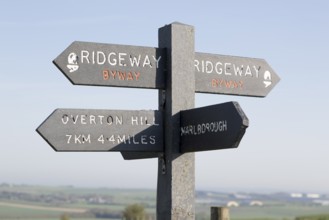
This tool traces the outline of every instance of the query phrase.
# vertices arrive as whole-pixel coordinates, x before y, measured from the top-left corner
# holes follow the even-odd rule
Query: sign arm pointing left
[[[159,152],[163,152],[163,136],[162,115],[162,111],[143,110],[139,111],[125,110],[103,110],[81,109],[56,109],[36,130],[48,143],[55,151],[106,151]]]

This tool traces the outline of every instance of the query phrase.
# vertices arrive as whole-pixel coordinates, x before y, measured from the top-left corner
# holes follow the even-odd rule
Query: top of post
[[[180,28],[184,26],[185,27],[191,29],[191,31],[195,32],[194,31],[194,26],[185,24],[180,22],[173,22],[171,23],[166,25],[160,28],[159,29],[159,30],[168,28],[172,27],[170,28],[176,27],[180,27]]]
[[[172,23],[168,25],[178,25],[187,26],[194,27],[191,25],[185,24],[180,22],[174,21],[176,22],[172,22]]]

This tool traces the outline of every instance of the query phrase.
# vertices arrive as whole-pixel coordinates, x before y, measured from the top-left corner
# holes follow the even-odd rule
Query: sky
[[[282,79],[265,98],[246,97],[211,94],[195,94],[195,106],[200,107],[237,100],[249,119],[249,127],[238,148],[234,149],[196,152],[196,189],[207,189],[221,191],[233,191],[242,190],[256,192],[284,191],[291,192],[329,193],[329,150],[327,140],[328,131],[329,93],[328,53],[329,49],[329,2],[324,0],[306,1],[262,1],[258,0],[210,1],[128,1],[41,1],[0,1],[0,98],[1,102],[0,145],[0,183],[51,185],[70,185],[88,187],[134,188],[157,188],[157,159],[125,161],[118,152],[56,152],[34,131],[56,108],[106,109],[138,110],[158,108],[157,90],[124,88],[81,86],[73,85],[51,62],[74,41],[81,41],[153,47],[158,45],[158,28],[176,21],[195,26],[195,51],[200,52],[258,58],[265,59]]]

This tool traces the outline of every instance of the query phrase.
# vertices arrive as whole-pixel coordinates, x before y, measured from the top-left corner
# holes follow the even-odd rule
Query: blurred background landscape
[[[95,219],[122,219],[129,208],[135,207],[138,211],[133,212],[132,216],[142,214],[140,219],[145,220],[156,219],[155,215],[156,203],[156,190],[144,189],[94,188],[78,188],[71,186],[54,187],[44,186],[20,185],[13,185],[4,183],[0,185],[0,219],[40,219],[44,220],[65,219],[86,220]],[[202,191],[196,190],[196,220],[210,220],[210,207],[229,207],[231,220],[297,220],[305,216],[305,219],[312,219],[326,220],[329,216],[329,194],[323,194],[287,192],[265,193],[231,192]]]
[[[34,131],[56,108],[143,110],[158,109],[158,91],[154,90],[105,87],[73,86],[51,62],[74,41],[81,41],[153,47],[158,47],[158,28],[175,21],[195,26],[195,51],[200,52],[265,59],[282,79],[266,98],[245,97],[207,94],[195,94],[195,108],[232,101],[238,101],[249,120],[249,126],[238,148],[228,150],[201,152],[196,153],[196,209],[197,219],[209,219],[210,206],[230,206],[231,219],[236,220],[298,220],[311,219],[324,220],[329,213],[328,137],[329,87],[328,55],[329,47],[329,1],[322,0],[308,1],[272,1],[250,0],[216,1],[206,0],[197,2],[168,0],[163,2],[146,1],[108,1],[104,0],[58,1],[53,2],[37,0],[25,1],[0,1],[0,101],[0,219],[37,219],[41,220],[70,219],[119,219],[126,213],[135,208],[149,219],[154,219],[157,181],[157,160],[143,160],[125,161],[119,153],[86,153],[57,153]]]

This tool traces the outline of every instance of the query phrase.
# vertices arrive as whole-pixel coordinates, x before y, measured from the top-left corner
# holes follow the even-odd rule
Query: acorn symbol
[[[78,65],[78,56],[74,53],[70,53],[68,56],[68,63],[67,68],[68,68],[70,73],[75,72],[77,69],[78,71],[79,66]]]
[[[271,77],[271,73],[269,71],[265,71],[264,76],[264,80],[265,88],[266,88],[272,84]]]

